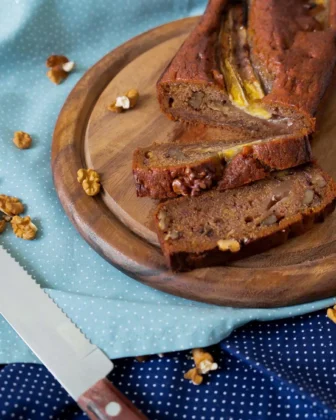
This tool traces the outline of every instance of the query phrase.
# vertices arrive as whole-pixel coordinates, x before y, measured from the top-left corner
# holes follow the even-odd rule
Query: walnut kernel
[[[218,364],[214,362],[213,356],[207,352],[202,349],[198,348],[192,350],[192,354],[195,364],[194,368],[185,373],[184,378],[191,380],[193,384],[197,385],[201,384],[203,380],[203,376],[209,372],[218,369]]]
[[[129,99],[130,103],[130,108],[134,108],[136,105],[138,101],[139,97],[139,92],[135,89],[131,89],[124,95]]]
[[[69,60],[66,56],[62,55],[50,55],[46,61],[46,65],[48,68],[52,68],[58,65],[62,65],[68,62],[69,62]]]
[[[23,217],[18,216],[14,216],[11,222],[12,227],[13,231],[17,237],[27,240],[31,240],[35,238],[38,228],[31,222],[31,218],[29,216]]]
[[[180,233],[178,231],[174,230],[169,232],[168,232],[164,239],[166,241],[170,239],[175,240],[179,238],[180,237]]]
[[[332,308],[328,308],[327,312],[327,316],[332,322],[336,323],[336,305]]]
[[[0,211],[4,213],[9,216],[13,216],[21,214],[24,210],[24,206],[23,205],[18,198],[4,195],[0,195]]]
[[[74,69],[75,65],[74,61],[70,61],[67,57],[60,55],[52,55],[46,60],[46,65],[49,69],[47,73],[48,78],[55,84],[59,84],[68,77],[68,74]]]
[[[159,225],[160,230],[164,230],[163,231],[167,229],[170,222],[170,219],[167,213],[163,208],[157,215],[159,222],[158,227]]]
[[[217,242],[218,248],[222,251],[226,251],[230,250],[233,253],[240,251],[241,247],[240,248],[240,244],[237,240],[233,239],[229,239],[225,240],[220,240]]]
[[[59,84],[61,83],[67,78],[68,74],[65,70],[63,70],[61,66],[55,66],[54,68],[50,69],[47,73],[47,75],[51,82],[56,83],[54,84]]]
[[[182,183],[180,179],[174,179],[172,183],[172,188],[175,194],[182,195],[188,195],[188,190],[184,184]]]
[[[121,107],[117,107],[116,105],[116,101],[112,102],[108,107],[108,110],[113,111],[111,112],[119,113],[123,112],[123,108]]]
[[[98,173],[94,170],[92,169],[79,169],[77,173],[77,179],[80,184],[82,184],[82,186],[87,195],[92,196],[93,196],[97,195],[100,191],[101,186],[100,181],[100,177]]]
[[[96,195],[100,192],[100,188],[101,186],[99,178],[91,177],[92,178],[85,179],[82,184],[83,188],[87,195],[91,196],[95,196]]]
[[[323,176],[321,175],[314,175],[311,180],[312,184],[316,186],[321,188],[325,187],[327,183]]]
[[[86,177],[87,175],[87,170],[85,169],[79,169],[77,172],[77,180],[81,185],[82,183]]]
[[[304,194],[303,203],[304,205],[308,205],[311,204],[314,198],[314,191],[309,189],[307,189]]]
[[[218,368],[218,364],[214,362],[213,356],[210,353],[206,352],[202,349],[193,349],[192,353],[196,366],[200,373],[204,375],[210,371],[217,370]]]
[[[6,221],[7,220],[3,219],[1,220],[0,221],[0,234],[5,230],[6,226]]]
[[[27,133],[22,131],[17,131],[14,133],[13,142],[17,148],[22,149],[26,149],[30,148],[31,144],[32,144],[32,140],[31,136]]]
[[[139,92],[135,89],[131,89],[122,96],[118,96],[115,101],[113,101],[111,105],[107,106],[109,110],[116,113],[120,113],[124,111],[135,107],[138,101],[139,97]]]
[[[154,152],[148,151],[145,153],[145,157],[148,159],[149,159],[153,158],[154,154],[152,153]]]
[[[191,382],[195,385],[200,385],[203,381],[203,376],[199,374],[197,368],[193,368],[184,374],[184,378],[187,379],[191,380]]]

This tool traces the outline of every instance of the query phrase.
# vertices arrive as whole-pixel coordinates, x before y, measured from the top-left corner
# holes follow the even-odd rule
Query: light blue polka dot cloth
[[[165,352],[212,344],[228,336],[232,330],[254,319],[265,320],[293,316],[331,305],[336,299],[332,299],[297,307],[268,310],[244,310],[220,307],[188,301],[153,290],[129,278],[110,265],[94,252],[79,235],[68,220],[57,198],[53,185],[50,167],[50,153],[53,128],[62,105],[73,87],[87,69],[108,52],[130,38],[152,27],[186,16],[200,14],[206,5],[204,0],[18,0],[1,0],[0,25],[0,69],[1,79],[0,102],[0,193],[16,196],[22,199],[39,230],[38,240],[30,242],[17,239],[9,228],[0,237],[0,243],[16,257],[59,305],[74,320],[93,342],[104,350],[111,358]],[[5,321],[0,317],[0,363],[37,360]],[[45,60],[51,53],[64,54],[77,63],[76,71],[59,87],[51,83],[46,76]],[[13,132],[21,129],[33,135],[34,145],[30,150],[18,150],[12,143]]]

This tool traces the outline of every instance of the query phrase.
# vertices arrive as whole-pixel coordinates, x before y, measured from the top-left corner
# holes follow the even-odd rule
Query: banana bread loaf
[[[163,252],[170,267],[175,271],[186,271],[196,268],[215,265],[224,265],[229,261],[269,249],[284,242],[291,236],[301,234],[310,228],[314,222],[323,221],[324,217],[335,209],[336,185],[329,175],[315,165],[307,165],[302,167],[280,172],[274,172],[269,179],[259,181],[248,186],[229,190],[225,193],[214,191],[207,192],[197,197],[182,197],[168,201],[159,205],[155,217],[158,236]]]
[[[223,142],[200,144],[159,144],[136,150],[133,157],[133,173],[135,181],[137,194],[140,197],[148,196],[152,198],[161,199],[187,195],[194,196],[205,190],[216,189],[222,191],[227,189],[241,186],[266,177],[273,171],[294,167],[311,161],[311,149],[308,137],[294,138],[289,137],[281,139],[258,141],[249,143],[233,144]]]
[[[158,99],[164,113],[173,120],[180,120],[216,126],[228,126],[236,133],[248,140],[270,136],[293,134],[300,137],[313,131],[315,123],[314,114],[330,79],[335,63],[336,55],[335,6],[336,0],[323,1],[301,0],[249,0],[251,1],[210,0],[206,11],[199,23],[184,43],[163,74],[157,84]]]

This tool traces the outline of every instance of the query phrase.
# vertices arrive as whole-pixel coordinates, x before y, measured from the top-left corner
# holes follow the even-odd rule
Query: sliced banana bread
[[[158,99],[164,113],[173,120],[180,120],[216,126],[228,126],[241,137],[245,135],[247,140],[269,136],[292,134],[299,136],[306,135],[314,130],[315,121],[314,114],[330,80],[336,58],[336,32],[334,28],[336,20],[335,6],[336,0],[322,1],[314,0],[210,0],[206,11],[199,23],[184,43],[163,74],[157,84]]]
[[[288,137],[283,139],[257,141],[249,143],[231,144],[224,142],[200,144],[183,144],[179,143],[155,145],[149,147],[135,150],[133,158],[133,172],[138,197],[148,196],[159,199],[175,197],[182,195],[194,196],[205,190],[216,189],[221,191],[240,186],[267,177],[272,171],[285,169],[297,166],[312,160],[310,144],[308,137],[294,138]]]
[[[168,201],[158,206],[155,216],[158,237],[164,254],[170,267],[175,271],[186,271],[196,268],[217,265],[224,265],[229,261],[269,249],[284,242],[291,236],[301,234],[310,228],[314,222],[323,221],[325,216],[334,210],[336,201],[336,185],[329,175],[317,166],[310,164],[299,168],[273,173],[269,179],[259,181],[248,186],[229,190],[224,193],[213,191],[207,192],[197,197],[182,197]]]

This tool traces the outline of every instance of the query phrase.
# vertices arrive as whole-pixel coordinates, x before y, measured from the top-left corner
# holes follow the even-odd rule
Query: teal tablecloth
[[[0,193],[19,196],[27,206],[27,213],[31,215],[39,228],[39,235],[36,241],[28,242],[15,238],[10,229],[0,236],[0,243],[15,256],[91,339],[112,358],[126,356],[163,352],[212,344],[227,336],[235,328],[254,319],[267,320],[300,314],[330,305],[335,299],[297,307],[271,310],[246,310],[218,307],[180,299],[151,289],[129,278],[107,263],[85,243],[67,219],[54,191],[50,167],[50,155],[52,132],[61,107],[70,91],[86,70],[112,49],[134,36],[152,27],[180,18],[201,13],[206,5],[203,0],[1,0],[0,25],[0,72],[1,78],[0,101]],[[0,317],[0,363],[37,360],[4,320]],[[60,86],[53,85],[46,77],[45,59],[52,53],[64,54],[77,63],[77,70]],[[18,130],[26,131],[34,137],[33,149],[22,151],[17,149],[12,142],[13,133]]]

